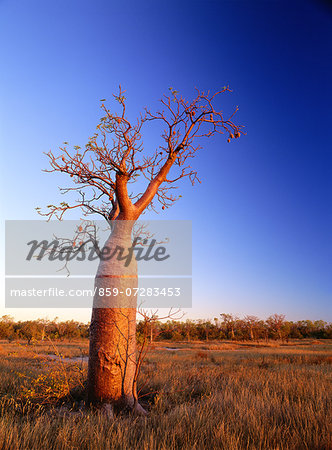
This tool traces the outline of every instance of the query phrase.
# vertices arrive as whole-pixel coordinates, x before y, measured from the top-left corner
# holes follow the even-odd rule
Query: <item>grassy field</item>
[[[99,412],[84,410],[79,402],[86,375],[88,341],[56,343],[44,342],[28,346],[23,343],[0,342],[0,449],[7,449],[106,449],[181,449],[332,449],[329,431],[331,410],[331,341],[303,341],[278,344],[225,342],[195,343],[154,343],[143,364],[140,386],[141,403],[149,410],[149,416],[136,418],[120,415],[111,420]],[[73,406],[60,408],[58,402],[75,386],[77,394],[71,400]],[[60,353],[64,358],[50,357]]]

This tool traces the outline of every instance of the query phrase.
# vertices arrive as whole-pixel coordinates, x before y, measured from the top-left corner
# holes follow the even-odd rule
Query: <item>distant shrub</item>
[[[207,360],[208,358],[208,352],[206,351],[199,351],[195,353],[195,359],[202,360]]]

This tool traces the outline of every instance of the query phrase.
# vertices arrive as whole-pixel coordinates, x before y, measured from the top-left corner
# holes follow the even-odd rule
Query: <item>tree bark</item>
[[[254,340],[254,337],[253,330],[254,329],[250,328],[250,339],[253,340]]]
[[[90,329],[89,363],[88,370],[88,401],[93,405],[111,404],[114,409],[138,409],[137,394],[134,385],[134,380],[136,369],[136,312],[137,298],[134,294],[133,288],[137,288],[137,264],[134,253],[130,261],[120,260],[114,255],[111,259],[101,258],[95,280],[95,294]],[[124,249],[124,255],[128,254],[128,250],[132,245],[131,236],[133,221],[115,221],[113,230],[104,247],[114,252],[116,247]],[[117,288],[118,296],[114,293]],[[113,295],[108,295],[111,291]]]

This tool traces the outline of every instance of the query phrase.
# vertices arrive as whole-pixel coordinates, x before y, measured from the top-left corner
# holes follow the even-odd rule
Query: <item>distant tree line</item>
[[[188,342],[192,341],[227,340],[249,340],[253,341],[270,340],[282,340],[310,338],[321,339],[332,339],[332,323],[321,320],[316,320],[287,321],[284,315],[274,314],[263,321],[255,316],[247,316],[240,318],[231,314],[222,314],[212,320],[191,320],[181,321],[175,320],[159,321],[155,318],[138,322],[137,327],[138,340],[147,335],[150,341],[158,341],[167,340]],[[82,323],[72,320],[65,321],[41,319],[15,322],[11,316],[3,316],[0,320],[0,339],[15,340],[26,340],[29,344],[35,341],[42,341],[46,339],[57,340],[69,340],[89,338],[89,324]]]
[[[15,322],[13,318],[7,315],[0,318],[0,339],[16,340],[19,339],[26,340],[29,344],[33,341],[42,341],[48,338],[52,340],[75,339],[88,338],[89,334],[89,325],[72,320],[64,321],[59,321],[56,317],[54,320],[40,319]]]

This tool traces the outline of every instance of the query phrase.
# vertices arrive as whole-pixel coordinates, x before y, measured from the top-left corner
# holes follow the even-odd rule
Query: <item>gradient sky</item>
[[[145,1],[28,0],[0,0],[1,68],[0,72],[1,170],[1,230],[3,234],[5,219],[38,219],[34,207],[60,201],[57,186],[66,184],[66,178],[41,172],[48,165],[43,151],[56,150],[64,141],[83,146],[98,124],[100,98],[110,99],[120,82],[127,92],[129,116],[133,117],[146,106],[156,108],[158,99],[172,86],[185,96],[193,96],[195,88],[214,91],[227,84],[234,90],[222,98],[222,110],[228,111],[239,104],[237,122],[246,126],[247,135],[229,144],[223,136],[206,142],[194,164],[203,183],[192,187],[185,179],[182,184],[182,199],[162,216],[166,219],[191,219],[193,223],[193,309],[186,311],[189,318],[212,318],[223,312],[258,315],[263,318],[273,313],[282,313],[292,320],[307,318],[331,320],[332,189],[331,174],[331,75],[332,11],[328,4],[317,0],[284,1],[274,0],[219,1],[171,0]],[[6,310],[2,300],[0,314],[10,314],[19,319],[45,316],[89,320],[90,310]],[[152,134],[147,136],[146,146],[159,146]]]

